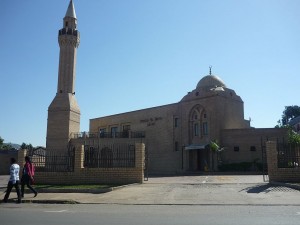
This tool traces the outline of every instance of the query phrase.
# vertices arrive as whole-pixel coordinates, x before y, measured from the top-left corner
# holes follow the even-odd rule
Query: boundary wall
[[[0,175],[9,175],[10,162],[10,158],[16,158],[17,161],[18,159],[18,151],[16,150],[0,150]]]
[[[84,145],[75,145],[75,155],[74,172],[43,172],[35,171],[35,183],[38,184],[98,184],[122,184],[139,183],[143,183],[144,177],[145,148],[145,143],[135,143],[135,167],[129,168],[84,168]],[[20,150],[18,153],[18,162],[21,167],[26,163],[24,159],[27,153],[27,150]]]

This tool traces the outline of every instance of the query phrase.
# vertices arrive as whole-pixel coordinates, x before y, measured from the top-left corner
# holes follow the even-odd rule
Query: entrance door
[[[198,155],[197,156],[198,170],[201,171],[207,171],[207,170],[209,167],[209,151],[206,149],[202,149],[197,151]]]
[[[209,168],[209,151],[206,149],[198,149],[196,150],[190,150],[188,154],[189,154],[189,170],[192,171],[205,171],[205,168]]]

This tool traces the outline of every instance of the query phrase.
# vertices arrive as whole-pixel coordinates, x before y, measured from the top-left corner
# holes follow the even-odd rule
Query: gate
[[[135,167],[135,145],[130,143],[125,143],[119,144],[111,142],[110,144],[106,144],[95,146],[97,145],[84,145],[84,167],[91,168],[131,168]]]
[[[148,166],[149,158],[148,153],[148,149],[146,146],[145,150],[145,154],[144,165],[144,181],[148,181],[149,176],[148,175]]]
[[[277,158],[278,168],[295,168],[300,166],[300,145],[298,144],[282,143],[278,143],[277,146]]]
[[[268,141],[268,138],[265,139],[267,140],[263,140],[262,136],[261,138],[261,142],[262,158],[262,167],[263,181],[265,182],[269,181],[268,172],[267,156],[266,151],[266,141]]]
[[[31,159],[35,166],[36,173],[37,172],[73,172],[74,170],[75,154],[75,149],[70,147],[69,147],[67,151],[63,152],[47,150],[44,148],[40,148],[29,150],[27,154]]]

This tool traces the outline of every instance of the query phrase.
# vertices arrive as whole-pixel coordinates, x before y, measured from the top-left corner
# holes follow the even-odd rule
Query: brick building
[[[144,136],[137,133],[142,130],[145,134],[143,141],[146,146],[148,171],[152,174],[172,174],[217,169],[217,160],[221,159],[225,163],[250,162],[262,160],[262,143],[269,137],[283,137],[286,131],[282,129],[255,129],[250,126],[250,121],[244,119],[244,103],[234,90],[227,87],[221,79],[210,72],[199,81],[196,88],[183,97],[179,102],[161,106],[113,115],[91,119],[89,132],[79,133],[80,125],[80,109],[75,96],[76,55],[80,40],[80,35],[77,29],[77,19],[73,2],[71,0],[63,21],[63,27],[59,30],[58,37],[60,49],[57,92],[48,109],[47,137],[46,146],[47,150],[60,151],[67,151],[71,144],[82,145],[98,146],[109,137],[111,142],[121,142],[120,138],[134,138]],[[218,140],[220,146],[225,147],[225,151],[220,155],[213,153],[208,146],[213,140]]]
[[[264,141],[270,137],[283,137],[286,131],[281,129],[256,129],[250,126],[250,121],[244,119],[244,104],[240,96],[237,95],[234,90],[229,88],[225,84],[218,76],[212,75],[210,70],[209,75],[203,77],[198,83],[195,89],[190,92],[177,103],[150,108],[108,116],[96,118],[90,120],[90,132],[100,136],[108,133],[113,136],[119,133],[127,133],[131,131],[145,131],[145,142],[149,158],[149,173],[154,174],[170,174],[188,172],[203,171],[206,166],[211,170],[217,170],[217,160],[222,160],[224,164],[232,163],[262,161],[262,145]],[[209,150],[208,146],[212,140],[218,140],[220,146],[225,147],[225,151],[218,157]]]

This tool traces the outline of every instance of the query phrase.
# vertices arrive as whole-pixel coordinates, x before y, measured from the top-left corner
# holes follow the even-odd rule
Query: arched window
[[[193,137],[203,137],[204,135],[208,135],[208,126],[207,113],[203,106],[199,105],[197,105],[193,107],[190,113],[190,127],[191,133]]]
[[[203,110],[201,119],[202,127],[202,132],[203,136],[206,135],[208,135],[208,126],[207,115],[205,111],[204,112]]]
[[[193,132],[193,136],[200,136],[200,112],[198,107],[192,110],[191,119]]]

